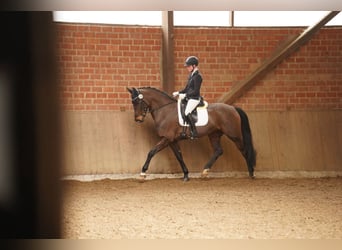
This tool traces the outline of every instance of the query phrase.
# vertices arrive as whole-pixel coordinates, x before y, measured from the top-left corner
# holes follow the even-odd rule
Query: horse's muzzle
[[[137,116],[136,118],[135,116],[135,121],[141,123],[144,121],[144,116]]]

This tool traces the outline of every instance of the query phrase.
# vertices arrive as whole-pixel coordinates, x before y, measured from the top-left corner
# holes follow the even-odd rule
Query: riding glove
[[[181,93],[180,92],[179,97],[181,100],[185,98],[186,96],[186,94],[185,93]]]

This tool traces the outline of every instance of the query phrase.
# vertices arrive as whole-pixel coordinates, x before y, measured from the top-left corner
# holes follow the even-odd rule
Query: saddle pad
[[[198,119],[196,123],[194,124],[197,126],[203,126],[207,125],[208,121],[208,110],[207,112],[208,103],[205,101],[204,100],[205,106],[196,108],[197,112]],[[181,114],[181,101],[182,100],[178,99],[177,107],[178,111],[178,117],[179,125],[182,126],[189,126],[186,122],[185,125]]]

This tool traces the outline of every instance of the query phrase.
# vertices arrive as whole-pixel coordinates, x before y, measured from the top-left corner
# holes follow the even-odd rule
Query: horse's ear
[[[133,91],[131,88],[127,87],[128,93],[129,91],[132,95]]]

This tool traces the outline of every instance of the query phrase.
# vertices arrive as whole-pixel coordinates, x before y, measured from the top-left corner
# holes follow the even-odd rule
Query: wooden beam
[[[161,78],[162,82],[162,87],[164,91],[170,94],[174,91],[174,57],[173,28],[173,11],[162,11],[162,37],[163,35],[162,44],[162,56],[161,60],[162,70]]]
[[[230,15],[229,21],[229,25],[232,27],[234,27],[234,11],[229,11]]]
[[[320,30],[323,26],[339,13],[339,11],[332,11],[316,24],[307,28],[303,33],[298,36],[292,41],[286,44],[281,48],[276,50],[274,55],[269,58],[244,80],[233,85],[231,90],[220,98],[219,98],[218,102],[221,102],[229,104],[233,103],[246,92],[258,81],[275,68],[280,63],[287,58],[301,46],[310,40],[316,32]]]

